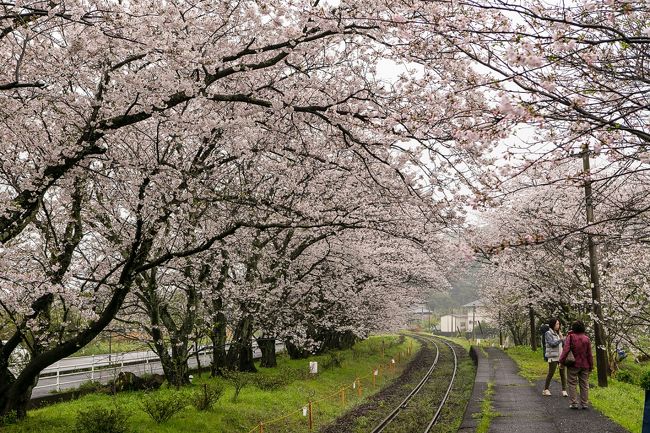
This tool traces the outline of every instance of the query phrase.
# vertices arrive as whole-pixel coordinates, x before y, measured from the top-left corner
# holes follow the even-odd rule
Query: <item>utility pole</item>
[[[529,304],[529,312],[530,332],[531,338],[530,342],[532,351],[536,351],[537,349],[537,334],[535,324],[535,318],[534,311],[531,304],[530,306]]]
[[[475,304],[472,308],[472,339],[475,343],[476,339],[475,334],[476,314],[476,308]]]
[[[608,383],[607,373],[608,367],[607,355],[605,349],[605,338],[604,329],[602,324],[603,320],[600,291],[600,287],[597,250],[593,235],[591,232],[591,227],[587,227],[587,235],[590,269],[590,277],[592,296],[592,306],[595,317],[594,322],[598,383],[599,387],[607,387]],[[587,222],[589,226],[594,223],[594,217],[592,187],[592,183],[590,169],[590,161],[588,144],[584,143],[582,147],[583,170],[585,198]]]
[[[503,348],[503,337],[502,328],[501,315],[501,311],[499,310],[498,320],[499,324],[498,323],[499,335],[499,344],[500,348]]]

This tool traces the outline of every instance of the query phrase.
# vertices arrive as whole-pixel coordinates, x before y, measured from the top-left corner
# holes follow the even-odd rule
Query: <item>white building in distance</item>
[[[442,316],[440,320],[440,331],[443,332],[453,333],[457,332],[461,333],[468,332],[473,332],[475,327],[479,328],[479,323],[483,324],[489,321],[487,310],[483,301],[477,300],[462,306],[461,312]]]

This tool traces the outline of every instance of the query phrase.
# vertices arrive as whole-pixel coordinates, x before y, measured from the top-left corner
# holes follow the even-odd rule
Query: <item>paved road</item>
[[[84,382],[92,380],[106,383],[114,378],[122,371],[132,372],[138,375],[149,373],[162,373],[162,366],[156,354],[151,351],[142,351],[112,354],[109,362],[109,355],[102,355],[66,358],[45,369],[41,375],[38,383],[32,393],[32,398],[44,396],[58,390],[74,389]],[[212,353],[203,353],[200,358],[201,366],[209,365]],[[196,356],[192,356],[188,362],[191,369],[198,366]],[[254,345],[254,358],[261,358],[261,351]],[[282,344],[276,344],[276,351],[280,352],[285,349]]]
[[[32,393],[32,398],[40,397],[49,394],[54,391],[58,390],[74,389],[84,382],[92,380],[106,383],[114,378],[122,371],[132,372],[137,375],[141,375],[147,373],[157,373],[162,374],[162,367],[160,361],[156,358],[146,361],[137,363],[122,365],[119,361],[110,368],[99,369],[74,373],[60,373],[58,378],[59,384],[57,388],[57,378],[56,374],[40,378],[37,387],[35,387]],[[209,365],[211,356],[210,354],[201,355],[201,366]],[[196,357],[192,356],[189,361],[190,368],[197,368],[197,363]],[[144,359],[133,356],[125,356],[125,358],[131,362]],[[75,365],[88,365],[82,364],[67,363],[67,368],[74,368]],[[52,370],[50,367],[49,371],[51,374]]]
[[[518,366],[505,352],[496,348],[486,348],[487,356],[479,352],[479,361],[473,393],[465,414],[459,433],[474,432],[481,417],[473,416],[481,412],[481,402],[489,382],[494,383],[494,393],[492,400],[493,410],[499,414],[492,420],[488,432],[493,433],[573,433],[578,432],[627,433],[624,429],[593,409],[576,411],[568,408],[569,404],[566,398],[561,397],[559,384],[555,383],[551,386],[552,397],[542,397],[542,384],[532,384],[518,375]]]
[[[158,357],[152,350],[147,351],[143,351],[119,353],[106,354],[90,356],[71,357],[65,358],[43,370],[40,376],[46,376],[50,374],[55,374],[57,370],[62,371],[68,371],[76,369],[90,368],[94,364],[95,368],[111,365],[111,363],[129,363],[134,361],[144,362],[146,358],[154,359]]]

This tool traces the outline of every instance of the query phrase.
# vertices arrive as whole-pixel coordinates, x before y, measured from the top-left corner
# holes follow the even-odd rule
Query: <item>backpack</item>
[[[546,355],[545,354],[546,350],[545,341],[545,336],[546,332],[550,329],[550,326],[545,323],[540,326],[539,331],[539,332],[541,336],[541,340],[542,354],[545,361],[547,361]]]

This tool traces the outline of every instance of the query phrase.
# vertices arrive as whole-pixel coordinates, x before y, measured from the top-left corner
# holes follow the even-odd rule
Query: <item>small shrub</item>
[[[152,390],[156,390],[160,388],[164,382],[164,376],[160,374],[148,373],[143,374],[139,377],[142,379],[142,389],[150,391]]]
[[[204,411],[212,409],[223,394],[225,389],[223,384],[219,382],[210,385],[204,384],[201,389],[195,392],[192,399],[192,403],[195,408],[200,411]]]
[[[255,385],[261,390],[268,391],[272,391],[280,389],[288,385],[289,381],[289,377],[285,376],[275,376],[257,375],[254,381]]]
[[[104,390],[105,386],[100,383],[101,382],[89,380],[89,381],[82,382],[78,388],[78,391],[85,393],[99,392],[103,390]]]
[[[355,426],[359,428],[364,428],[368,427],[369,421],[368,417],[364,416],[360,416],[356,418],[355,422]]]
[[[235,370],[226,370],[223,375],[226,379],[232,383],[235,389],[232,399],[233,403],[237,402],[240,392],[248,385],[252,382],[252,376],[250,373],[242,372]]]
[[[641,375],[639,382],[640,387],[646,391],[650,391],[650,370],[647,371]]]
[[[329,352],[328,356],[324,362],[323,363],[323,369],[339,368],[341,367],[344,360],[344,356],[339,352]]]
[[[85,410],[80,410],[77,414],[75,427],[77,433],[124,433],[128,431],[128,420],[130,413],[120,406],[116,406],[111,409],[104,407],[98,406]]]
[[[634,377],[629,371],[623,370],[619,370],[616,374],[616,379],[622,382],[633,384],[635,383]]]
[[[0,416],[0,427],[2,426],[6,426],[11,424],[15,424],[18,420],[17,412],[15,411],[10,411],[10,412],[4,415]]]
[[[369,340],[368,341],[368,349],[370,354],[375,354],[380,353],[381,349],[381,342],[376,339],[371,339]]]
[[[285,367],[280,369],[279,375],[285,378],[287,384],[299,380],[305,380],[309,379],[312,375],[310,374],[308,370],[301,366],[302,367]]]
[[[158,392],[150,394],[145,394],[141,403],[141,406],[144,412],[148,414],[155,422],[159,424],[168,420],[187,406],[187,397],[184,392],[174,391],[169,391],[167,392]]]

